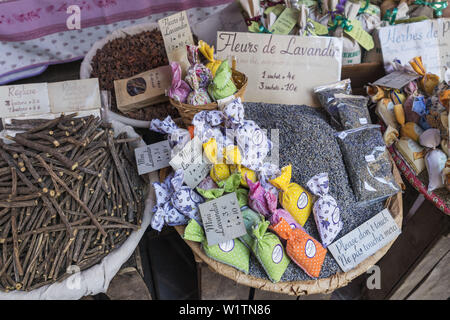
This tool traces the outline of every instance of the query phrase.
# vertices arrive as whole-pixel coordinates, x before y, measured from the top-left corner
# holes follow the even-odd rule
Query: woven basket
[[[213,102],[208,104],[200,105],[194,105],[182,103],[169,98],[170,103],[175,107],[176,107],[185,125],[187,126],[191,125],[192,120],[195,114],[201,111],[217,110],[218,106],[217,102]],[[238,71],[233,69],[232,72],[232,79],[238,90],[234,95],[237,99],[239,96],[243,102],[244,96],[247,85],[248,79],[246,75]]]
[[[197,259],[207,264],[210,269],[240,284],[253,287],[258,289],[296,296],[321,293],[326,294],[330,293],[339,288],[345,286],[351,281],[365,272],[382,258],[393,244],[395,240],[393,240],[374,254],[362,262],[353,269],[347,272],[338,272],[330,277],[313,280],[301,281],[291,281],[274,283],[266,279],[253,277],[234,268],[209,258],[202,249],[200,243],[187,240],[185,240]],[[386,200],[386,206],[392,214],[394,220],[399,228],[402,226],[403,212],[402,191]],[[391,157],[392,169],[395,180],[402,188],[404,185],[399,172]],[[181,237],[184,233],[185,226],[174,226]]]

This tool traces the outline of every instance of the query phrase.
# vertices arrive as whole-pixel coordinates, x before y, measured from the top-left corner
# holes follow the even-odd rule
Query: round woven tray
[[[216,261],[208,257],[201,248],[201,243],[185,240],[195,255],[208,265],[210,269],[240,284],[250,286],[258,289],[291,295],[324,294],[328,294],[341,287],[345,286],[351,281],[368,270],[373,265],[383,257],[395,241],[395,239],[372,255],[353,269],[347,272],[339,272],[330,277],[315,280],[282,282],[274,283],[269,280],[255,277],[243,273],[232,267]],[[398,192],[397,194],[389,198],[386,203],[386,207],[391,213],[397,225],[401,228],[403,215],[402,193]],[[397,183],[403,187],[403,183],[399,171],[391,159],[394,177]],[[182,236],[184,233],[185,226],[175,226],[176,231]]]
[[[196,113],[203,111],[218,110],[218,103],[214,102],[207,104],[194,106],[194,105],[182,103],[169,98],[170,103],[175,107],[176,107],[185,125],[187,126],[191,125],[192,120]],[[240,97],[243,102],[244,100],[244,96],[247,85],[248,79],[246,75],[236,70],[232,70],[232,79],[238,90],[234,95],[235,98]]]

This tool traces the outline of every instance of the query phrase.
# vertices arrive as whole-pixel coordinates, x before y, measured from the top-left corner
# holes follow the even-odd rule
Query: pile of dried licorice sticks
[[[137,173],[133,149],[129,144],[137,138],[128,138],[125,132],[114,138],[114,131],[110,125],[93,116],[81,117],[71,114],[52,120],[35,119],[29,120],[12,120],[11,124],[5,125],[5,129],[22,130],[13,137],[7,136],[14,143],[6,144],[0,138],[0,287],[3,291],[16,290],[28,291],[63,279],[70,275],[67,271],[70,266],[77,266],[81,271],[96,264],[112,250],[124,242],[130,233],[140,227],[145,203],[146,183]]]

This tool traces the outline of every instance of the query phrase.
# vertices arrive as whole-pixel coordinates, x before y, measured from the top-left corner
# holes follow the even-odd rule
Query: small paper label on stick
[[[328,248],[335,259],[343,271],[346,272],[352,269],[364,260],[374,254],[380,249],[396,238],[402,232],[392,217],[388,209],[385,209],[329,246]]]
[[[210,170],[211,164],[204,159],[202,151],[202,144],[199,138],[196,135],[192,140],[188,142],[184,148],[170,160],[169,164],[171,165],[174,170],[183,169],[184,173],[184,183],[190,187],[194,188],[208,175]]]
[[[225,242],[247,234],[243,221],[243,217],[241,212],[236,194],[234,192],[218,198],[201,204],[199,206],[200,212],[207,239],[208,245],[213,245]]]
[[[184,77],[186,72],[185,70],[190,66],[189,62],[187,58],[187,54],[186,45],[194,45],[193,37],[187,16],[186,11],[182,11],[159,20],[158,23],[162,34],[165,47],[169,62],[177,61],[181,65],[183,76]]]
[[[158,21],[159,26],[164,40],[165,48],[168,55],[175,50],[179,48],[183,48],[187,45],[194,44],[193,37],[191,31],[186,13],[186,11],[182,11],[177,13],[159,20]]]
[[[344,29],[345,33],[347,34],[357,41],[364,49],[369,50],[373,49],[374,45],[374,41],[371,35],[363,29],[363,28],[360,21],[355,19],[351,19],[350,22],[352,27],[350,31],[348,31]]]
[[[286,8],[280,15],[273,25],[270,27],[269,31],[275,34],[279,34],[286,35],[293,29],[297,22],[298,21],[299,11],[291,8]]]
[[[135,149],[135,153],[138,170],[138,174],[140,175],[152,172],[169,166],[170,158],[170,148],[168,140],[165,140],[160,142]]]

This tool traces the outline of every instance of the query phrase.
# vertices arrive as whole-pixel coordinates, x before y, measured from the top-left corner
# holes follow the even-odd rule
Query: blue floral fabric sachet
[[[204,199],[197,193],[188,186],[183,185],[183,170],[178,170],[173,174],[169,175],[163,183],[153,183],[155,190],[156,200],[156,204],[153,209],[153,216],[151,222],[152,228],[160,232],[165,223],[170,226],[180,225],[184,225],[188,223],[191,218],[201,223],[201,220],[198,208],[198,204],[203,203]]]
[[[168,134],[169,145],[172,151],[172,155],[178,153],[191,139],[190,135],[188,130],[179,128],[169,115],[162,121],[158,119],[153,119],[150,124],[150,130],[160,133],[164,134]]]

